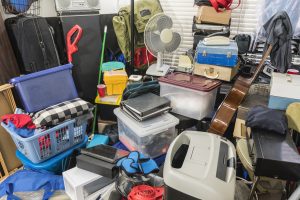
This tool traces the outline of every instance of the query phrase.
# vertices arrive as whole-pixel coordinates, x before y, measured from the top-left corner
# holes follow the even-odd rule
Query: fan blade
[[[179,46],[181,42],[181,37],[179,33],[175,32],[173,32],[173,34],[172,41],[167,44],[165,44],[165,51],[170,52],[172,52],[176,50]]]
[[[150,30],[149,35],[149,37],[145,37],[146,41],[145,41],[147,45],[150,50],[150,52],[162,52],[164,49],[164,45],[161,40],[160,37],[160,35],[152,32]]]
[[[157,28],[159,31],[160,32],[164,29],[168,28],[166,29],[168,29],[172,28],[173,24],[173,23],[172,19],[168,16],[167,15],[164,15],[160,16],[157,20],[156,25],[157,23]]]

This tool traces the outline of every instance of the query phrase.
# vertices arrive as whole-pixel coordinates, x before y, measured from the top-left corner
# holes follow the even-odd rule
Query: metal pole
[[[134,0],[131,0],[131,13],[130,18],[131,28],[130,32],[131,30],[131,56],[130,71],[129,69],[130,74],[133,74],[134,70],[134,57],[135,53],[134,50],[135,52],[134,43]]]

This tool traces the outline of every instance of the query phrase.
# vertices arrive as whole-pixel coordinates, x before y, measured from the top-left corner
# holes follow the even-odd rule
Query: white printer
[[[168,150],[164,167],[165,197],[166,200],[217,200],[233,200],[234,198],[236,177],[236,157],[235,148],[233,144],[225,138],[211,133],[192,131],[185,131],[178,136],[172,143]]]

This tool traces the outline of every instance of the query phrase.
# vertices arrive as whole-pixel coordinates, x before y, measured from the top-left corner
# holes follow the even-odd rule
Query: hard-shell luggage
[[[238,61],[238,47],[236,42],[235,41],[231,41],[229,45],[219,46],[218,45],[212,46],[207,46],[200,42],[197,46],[196,50],[197,54],[196,55],[197,63],[202,64],[217,65],[221,66],[232,67],[236,66],[236,65]]]
[[[54,67],[59,66],[60,64],[59,56],[56,47],[53,36],[53,30],[48,24],[45,18],[39,17],[27,17],[22,16],[18,17],[8,18],[5,22],[6,27],[14,50],[21,73],[30,73],[35,72]]]
[[[226,81],[231,81],[238,72],[240,64],[238,63],[235,67],[231,68],[229,67],[225,67],[214,65],[200,64],[196,63],[195,65],[194,74],[195,74],[207,77],[208,78],[221,80]]]

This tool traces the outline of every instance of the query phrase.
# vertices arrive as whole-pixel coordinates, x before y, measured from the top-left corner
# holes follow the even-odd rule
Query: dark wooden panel
[[[15,56],[10,43],[5,27],[3,19],[1,13],[0,15],[0,85],[8,82],[9,79],[15,77],[19,75],[19,71]]]

